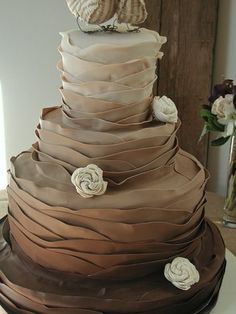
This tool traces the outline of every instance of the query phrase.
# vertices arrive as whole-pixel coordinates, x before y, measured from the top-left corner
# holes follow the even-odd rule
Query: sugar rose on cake
[[[175,104],[171,99],[166,96],[159,97],[158,95],[158,97],[154,97],[153,104],[153,114],[156,119],[162,122],[171,123],[177,123],[178,119],[178,112],[177,108]]]
[[[103,178],[103,171],[97,166],[92,164],[85,167],[76,169],[73,173],[71,179],[71,180],[77,191],[82,197],[86,198],[90,198],[94,196],[103,195],[106,191],[108,183],[108,182],[104,181]]]

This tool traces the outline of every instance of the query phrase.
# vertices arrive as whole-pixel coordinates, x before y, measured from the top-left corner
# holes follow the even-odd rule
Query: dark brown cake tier
[[[183,291],[176,288],[164,278],[164,269],[160,267],[156,272],[138,279],[126,281],[97,280],[87,278],[71,273],[52,271],[36,264],[21,251],[14,238],[10,236],[7,218],[1,221],[0,256],[0,301],[9,313],[52,313],[75,314],[127,314],[131,313],[144,314],[186,314],[209,313],[216,301],[221,284],[225,269],[225,261],[224,256],[225,250],[223,241],[217,228],[206,219],[206,229],[201,238],[201,248],[192,261],[196,266],[200,274],[200,281],[188,291]]]

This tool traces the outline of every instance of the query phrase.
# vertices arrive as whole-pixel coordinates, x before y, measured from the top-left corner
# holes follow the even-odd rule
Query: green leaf
[[[225,126],[219,123],[216,115],[213,115],[211,112],[205,111],[203,112],[202,113],[202,117],[206,124],[209,131],[215,131],[224,132],[225,128]]]
[[[209,105],[202,105],[202,109],[204,109],[210,111],[211,111],[211,106]]]
[[[230,138],[230,136],[226,137],[221,137],[217,139],[212,141],[211,144],[213,146],[220,146],[225,144]]]
[[[210,131],[215,131],[222,132],[224,131],[224,127],[222,128],[217,126],[219,125],[215,124],[215,121],[211,119],[208,120],[210,121],[205,122],[206,126],[209,132]]]
[[[217,115],[214,115],[211,111],[211,106],[209,105],[204,105],[201,107],[200,114],[200,115],[205,122],[204,127],[200,136],[199,142],[208,132],[212,131],[216,132],[224,132],[225,130],[225,126],[219,123]],[[212,142],[213,147],[214,146],[217,146],[222,145],[228,141],[228,138],[226,138],[222,137],[222,138],[216,140]]]
[[[201,118],[205,121],[204,122],[208,123],[209,119],[209,117],[204,116]]]
[[[213,116],[212,115],[211,111],[210,111],[206,109],[204,109],[202,108],[200,112],[200,114],[202,118],[207,117]]]
[[[207,123],[207,127],[209,131],[217,131],[217,129],[214,124],[214,122],[210,119]]]
[[[219,123],[216,116],[215,115],[213,119],[212,120],[212,124],[213,122],[214,126],[218,131],[223,132],[225,131],[225,126]]]

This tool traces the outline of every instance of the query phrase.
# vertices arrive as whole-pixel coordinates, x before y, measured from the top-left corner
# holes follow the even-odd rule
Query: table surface
[[[222,225],[222,221],[224,202],[224,198],[214,193],[210,192],[207,193],[207,197],[206,216],[209,218],[215,223],[220,230],[223,238],[225,242],[227,249],[229,249],[235,256],[236,254],[236,229],[233,229],[227,228]],[[236,309],[235,312],[236,314]]]
[[[224,227],[221,222],[222,214],[222,209],[224,205],[224,199],[214,193],[208,192],[207,195],[208,203],[206,207],[206,215],[217,225],[221,232],[226,244],[226,246],[230,251],[227,250],[226,254],[227,264],[226,273],[223,281],[222,288],[220,294],[219,299],[215,308],[212,312],[212,314],[236,314],[236,300],[235,296],[236,278],[236,257],[232,253],[236,254],[236,229],[229,229]],[[0,218],[6,213],[7,205],[7,199],[5,191],[0,191]],[[7,314],[4,310],[0,308],[0,314]]]

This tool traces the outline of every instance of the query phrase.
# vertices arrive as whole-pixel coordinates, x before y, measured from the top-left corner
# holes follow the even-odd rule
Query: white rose
[[[158,120],[168,123],[176,123],[178,120],[178,111],[174,102],[169,98],[165,96],[161,97],[154,97],[153,104],[153,109],[154,117]]]
[[[236,126],[236,111],[230,113],[226,113],[226,116],[223,118],[219,118],[218,121],[220,124],[225,125],[225,136],[230,136],[234,135]]]
[[[213,114],[217,115],[218,121],[221,124],[226,126],[225,129],[225,136],[231,136],[234,134],[236,126],[236,110],[233,102],[234,96],[235,95],[229,94],[224,97],[221,96],[213,103],[212,110],[211,110]]]
[[[225,96],[225,97],[220,96],[220,97],[216,99],[212,106],[211,112],[219,118],[221,118],[225,119],[227,115],[228,114],[233,111],[235,111],[235,109],[233,105],[233,100],[234,96],[230,94],[226,95]]]
[[[199,273],[196,268],[188,259],[180,257],[178,257],[173,260],[171,264],[167,264],[165,267],[164,274],[167,280],[171,282],[173,285],[179,289],[184,290],[188,290],[192,287],[191,286],[198,282],[199,282],[200,278]]]
[[[77,191],[82,197],[86,198],[90,198],[96,195],[101,195],[105,193],[107,188],[108,183],[103,180],[103,172],[98,166],[91,164],[86,167],[76,169],[72,175],[71,180],[74,185],[75,186]]]

